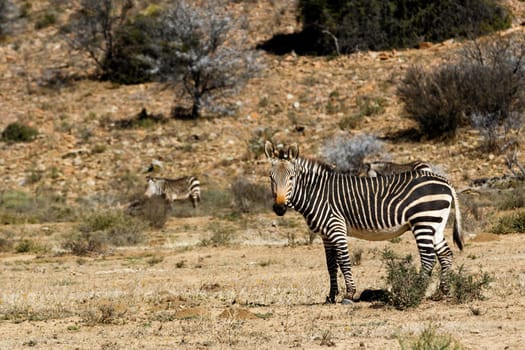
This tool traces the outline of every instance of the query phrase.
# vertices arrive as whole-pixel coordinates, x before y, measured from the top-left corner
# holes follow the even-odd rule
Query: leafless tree
[[[108,75],[109,64],[114,56],[115,44],[115,34],[119,27],[123,25],[128,15],[134,4],[132,0],[80,0],[78,10],[70,17],[67,28],[69,42],[75,49],[84,50],[96,64],[104,77]]]
[[[159,55],[159,74],[166,80],[173,83],[183,82],[183,91],[192,100],[191,118],[197,118],[201,115],[203,106],[209,109],[223,108],[222,112],[226,111],[220,102],[222,97],[234,93],[244,86],[247,81],[258,74],[263,66],[260,55],[250,47],[246,40],[247,36],[244,30],[242,18],[235,16],[227,10],[226,2],[219,0],[203,0],[198,5],[191,1],[179,0],[170,2],[167,9],[161,16],[158,37],[159,48],[164,52]]]

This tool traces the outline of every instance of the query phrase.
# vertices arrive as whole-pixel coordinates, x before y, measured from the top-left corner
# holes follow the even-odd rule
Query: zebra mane
[[[336,168],[335,166],[328,163],[323,160],[316,158],[308,157],[304,157],[302,156],[297,158],[298,163],[303,167],[306,168],[310,169],[314,169],[316,168],[320,170],[332,173],[348,173],[345,171],[340,171],[342,170]]]

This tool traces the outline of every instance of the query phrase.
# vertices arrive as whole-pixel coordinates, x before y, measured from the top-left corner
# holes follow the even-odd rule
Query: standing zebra
[[[410,229],[413,233],[417,243],[423,271],[430,274],[433,268],[436,254],[442,269],[440,288],[446,292],[448,288],[448,273],[452,264],[452,252],[445,240],[444,231],[451,207],[454,200],[456,218],[453,233],[454,241],[461,251],[463,247],[463,238],[460,228],[460,214],[455,190],[446,179],[438,175],[426,172],[406,172],[383,177],[361,177],[338,171],[325,163],[300,157],[298,148],[296,144],[291,145],[287,151],[276,151],[272,143],[268,140],[265,145],[265,154],[271,162],[270,179],[274,200],[273,211],[280,216],[284,215],[288,207],[296,210],[304,216],[309,227],[313,231],[321,234],[323,240],[330,281],[330,290],[326,302],[335,304],[335,298],[338,293],[337,278],[337,267],[341,269],[347,287],[342,303],[351,303],[356,290],[352,275],[346,235],[369,240],[386,240],[399,236]]]
[[[415,161],[408,163],[397,163],[381,161],[375,161],[370,163],[364,163],[361,172],[368,176],[374,177],[378,175],[386,176],[391,175],[402,172],[417,171],[422,171],[433,172],[432,166],[427,163],[420,161]]]
[[[162,196],[170,201],[184,200],[189,199],[192,203],[193,207],[196,208],[200,201],[200,182],[196,177],[190,176],[182,177],[177,179],[173,179],[158,177],[147,176],[147,188],[145,194],[146,197],[151,197],[154,195]]]

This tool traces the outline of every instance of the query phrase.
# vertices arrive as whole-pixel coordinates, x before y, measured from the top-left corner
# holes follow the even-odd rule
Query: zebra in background
[[[415,171],[422,171],[433,172],[433,168],[430,164],[420,161],[415,161],[408,163],[397,163],[382,161],[375,161],[368,163],[364,163],[360,173],[370,177],[374,177],[378,175],[386,176],[395,174],[397,173]]]
[[[171,202],[189,199],[192,203],[193,207],[196,208],[200,201],[201,197],[200,182],[196,177],[190,176],[182,177],[177,179],[173,179],[158,177],[147,176],[147,188],[144,195],[149,198],[155,195],[162,196]]]
[[[352,275],[346,234],[359,238],[370,240],[389,240],[411,229],[416,239],[423,271],[430,275],[434,265],[436,254],[442,270],[440,290],[448,292],[448,273],[452,264],[452,252],[445,240],[444,231],[453,201],[456,218],[453,231],[453,240],[461,251],[464,244],[460,224],[461,218],[456,193],[446,178],[432,173],[415,171],[399,173],[386,177],[362,177],[339,171],[323,162],[300,157],[298,148],[296,144],[291,145],[287,151],[282,150],[276,151],[272,143],[268,140],[265,145],[265,153],[271,164],[270,176],[272,192],[274,199],[273,210],[277,215],[283,216],[288,208],[293,208],[304,216],[309,227],[313,232],[320,233],[323,241],[330,280],[330,290],[326,302],[335,304],[335,298],[338,293],[337,280],[337,268],[341,269],[346,287],[343,303],[351,303],[356,290]]]

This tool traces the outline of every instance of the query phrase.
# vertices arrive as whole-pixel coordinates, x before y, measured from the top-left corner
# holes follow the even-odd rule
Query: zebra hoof
[[[343,301],[342,299],[341,304],[346,305],[352,305],[353,303],[352,299],[347,298],[343,298]]]
[[[327,296],[324,304],[326,305],[335,304],[335,297],[332,298]]]

